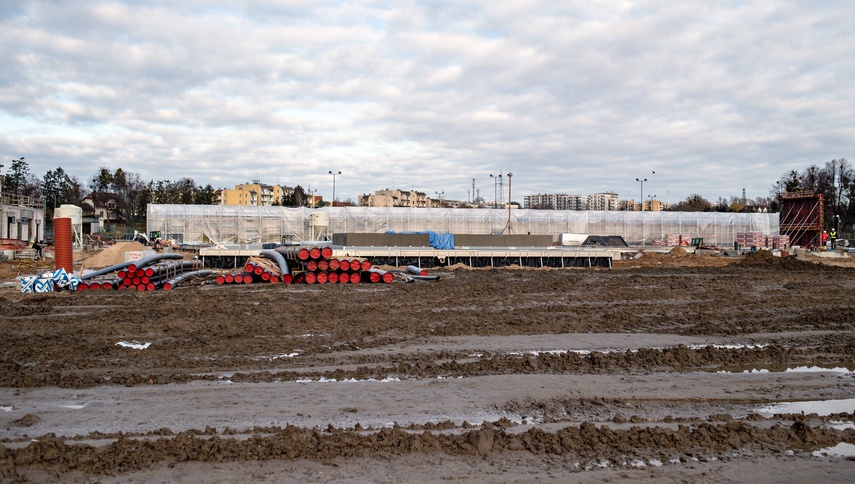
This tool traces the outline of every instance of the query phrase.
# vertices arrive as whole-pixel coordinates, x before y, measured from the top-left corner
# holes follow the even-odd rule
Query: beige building
[[[396,207],[419,208],[428,208],[436,205],[438,201],[431,200],[424,192],[412,191],[392,190],[386,189],[377,191],[373,194],[368,194],[360,195],[358,201],[358,206],[371,207]]]
[[[592,210],[599,211],[618,210],[619,205],[618,194],[614,192],[605,192],[586,195],[548,194],[525,195],[524,199],[524,207],[529,208],[549,209],[558,210],[577,210],[588,211]]]
[[[248,183],[236,185],[234,189],[218,189],[219,205],[270,206],[281,203],[283,195],[289,194],[293,193],[294,189],[286,186],[262,184],[255,180],[254,183]]]

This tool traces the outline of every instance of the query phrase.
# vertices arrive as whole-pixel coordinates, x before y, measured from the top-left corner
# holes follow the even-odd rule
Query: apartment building
[[[234,189],[221,189],[217,191],[220,205],[266,206],[272,206],[281,202],[283,195],[293,193],[294,189],[286,186],[263,184],[256,181],[249,183],[235,185]]]
[[[424,192],[396,190],[384,189],[386,190],[378,190],[373,194],[368,194],[360,195],[358,199],[358,206],[373,207],[397,207],[420,208],[428,208],[437,205],[437,201],[429,199]]]
[[[618,194],[614,192],[605,192],[586,195],[548,194],[525,195],[524,199],[524,207],[530,209],[578,210],[595,210],[599,211],[618,210]]]

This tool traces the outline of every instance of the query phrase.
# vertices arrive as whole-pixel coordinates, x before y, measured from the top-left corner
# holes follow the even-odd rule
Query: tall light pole
[[[640,192],[640,210],[643,211],[643,200],[644,202],[643,193],[643,183],[648,181],[646,177],[642,179],[636,178],[636,181],[639,182],[641,187]]]
[[[647,182],[647,178],[640,179],[636,177],[636,181],[640,183],[641,188],[640,195],[641,195],[640,200],[640,209],[642,213],[641,216],[641,241],[642,247],[645,243],[644,236],[644,222],[643,213],[644,209],[643,204],[644,201],[643,196],[643,182]]]
[[[508,233],[511,233],[512,229],[511,228],[511,208],[512,198],[511,187],[512,183],[511,182],[513,173],[509,172],[507,175],[508,179],[508,218],[507,225]]]
[[[502,175],[500,171],[500,174],[495,176],[492,174],[488,175],[492,178],[494,178],[494,208],[498,208],[497,201],[497,184]]]
[[[435,191],[435,194],[438,196],[439,202],[440,207],[443,207],[443,200],[442,198],[444,194],[444,191]]]
[[[333,172],[335,171],[329,171],[329,172],[333,177],[333,187],[331,204],[334,208],[335,198],[336,177],[336,175],[341,175],[341,171]]]

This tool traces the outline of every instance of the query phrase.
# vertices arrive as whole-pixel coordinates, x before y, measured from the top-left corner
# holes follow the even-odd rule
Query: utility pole
[[[508,213],[507,230],[509,234],[512,232],[511,223],[511,205],[512,201],[511,190],[511,182],[513,173],[509,172],[507,175],[509,188],[508,193]]]

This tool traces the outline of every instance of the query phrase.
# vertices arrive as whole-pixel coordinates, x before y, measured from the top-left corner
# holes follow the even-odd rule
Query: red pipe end
[[[162,287],[164,291],[169,291],[172,289],[172,285],[169,283],[165,283]]]
[[[253,278],[252,275],[248,274],[244,274],[246,275],[243,275],[243,283],[245,284],[249,284],[253,282]]]
[[[271,279],[271,275],[270,273],[265,271],[266,272],[262,272],[260,276],[263,281],[268,281]]]
[[[90,287],[88,284],[84,283],[79,283],[76,289],[76,291],[85,291],[90,289]]]
[[[328,282],[331,283],[338,283],[339,281],[339,273],[335,272],[332,272],[328,273]]]
[[[321,248],[321,255],[324,259],[328,259],[332,257],[333,251],[331,247],[326,246]]]
[[[325,271],[329,270],[330,261],[326,260],[322,260],[324,259],[317,261],[317,269],[321,271]]]
[[[329,270],[336,271],[334,270],[339,270],[340,266],[340,261],[337,259],[332,259],[328,261],[328,264]]]
[[[389,283],[393,282],[394,278],[393,274],[389,272],[387,272],[382,275],[383,282],[389,284]]]
[[[287,274],[282,276],[282,283],[285,284],[291,284],[293,281],[293,276],[289,274]]]
[[[420,275],[422,276],[426,276],[428,275],[428,271],[423,269],[423,270],[420,271]]]
[[[350,263],[350,269],[353,271],[359,271],[361,268],[361,261],[357,260],[351,260]]]
[[[361,270],[366,271],[370,270],[372,266],[371,262],[367,260],[363,260],[362,262],[361,260]]]
[[[271,275],[269,279],[269,281],[271,284],[275,284],[279,283],[279,277],[274,275]]]
[[[145,291],[147,286],[141,283],[139,283],[135,286],[131,286],[136,288],[138,291]]]
[[[229,274],[224,277],[225,283],[229,283],[230,284],[235,282],[235,277],[233,274]]]
[[[149,282],[149,283],[146,284],[146,290],[151,291],[155,290],[156,287],[154,283]]]
[[[155,275],[155,270],[152,268],[146,268],[144,271],[145,275],[150,277]]]
[[[137,268],[136,264],[130,264],[127,268],[128,273],[135,273],[138,267]]]
[[[357,283],[361,282],[361,277],[360,273],[351,273],[349,278],[351,283]]]
[[[225,277],[222,275],[217,275],[216,278],[216,283],[219,285],[221,285],[225,283]]]
[[[306,267],[307,271],[317,271],[318,269],[318,262],[314,260],[311,260],[306,263]]]
[[[127,277],[128,272],[125,270],[120,270],[122,271],[118,271],[117,276],[121,279],[125,279],[123,278]]]
[[[308,284],[313,284],[317,282],[317,278],[316,274],[312,272],[308,272],[305,276],[305,282]]]
[[[246,271],[248,272],[252,272],[257,275],[261,275],[265,272],[264,268],[260,266],[256,266],[253,271]]]
[[[369,278],[370,282],[374,283],[378,283],[381,279],[381,274],[380,274],[376,272],[370,272],[369,274]]]
[[[310,254],[309,250],[305,248],[302,248],[298,250],[297,256],[299,260],[305,260],[309,259],[310,255]]]
[[[328,279],[328,274],[325,272],[319,272],[316,277],[317,279],[317,283],[321,284],[326,283],[328,282],[329,278]]]
[[[321,251],[318,247],[314,247],[309,250],[309,255],[311,259],[319,259],[321,256]]]

